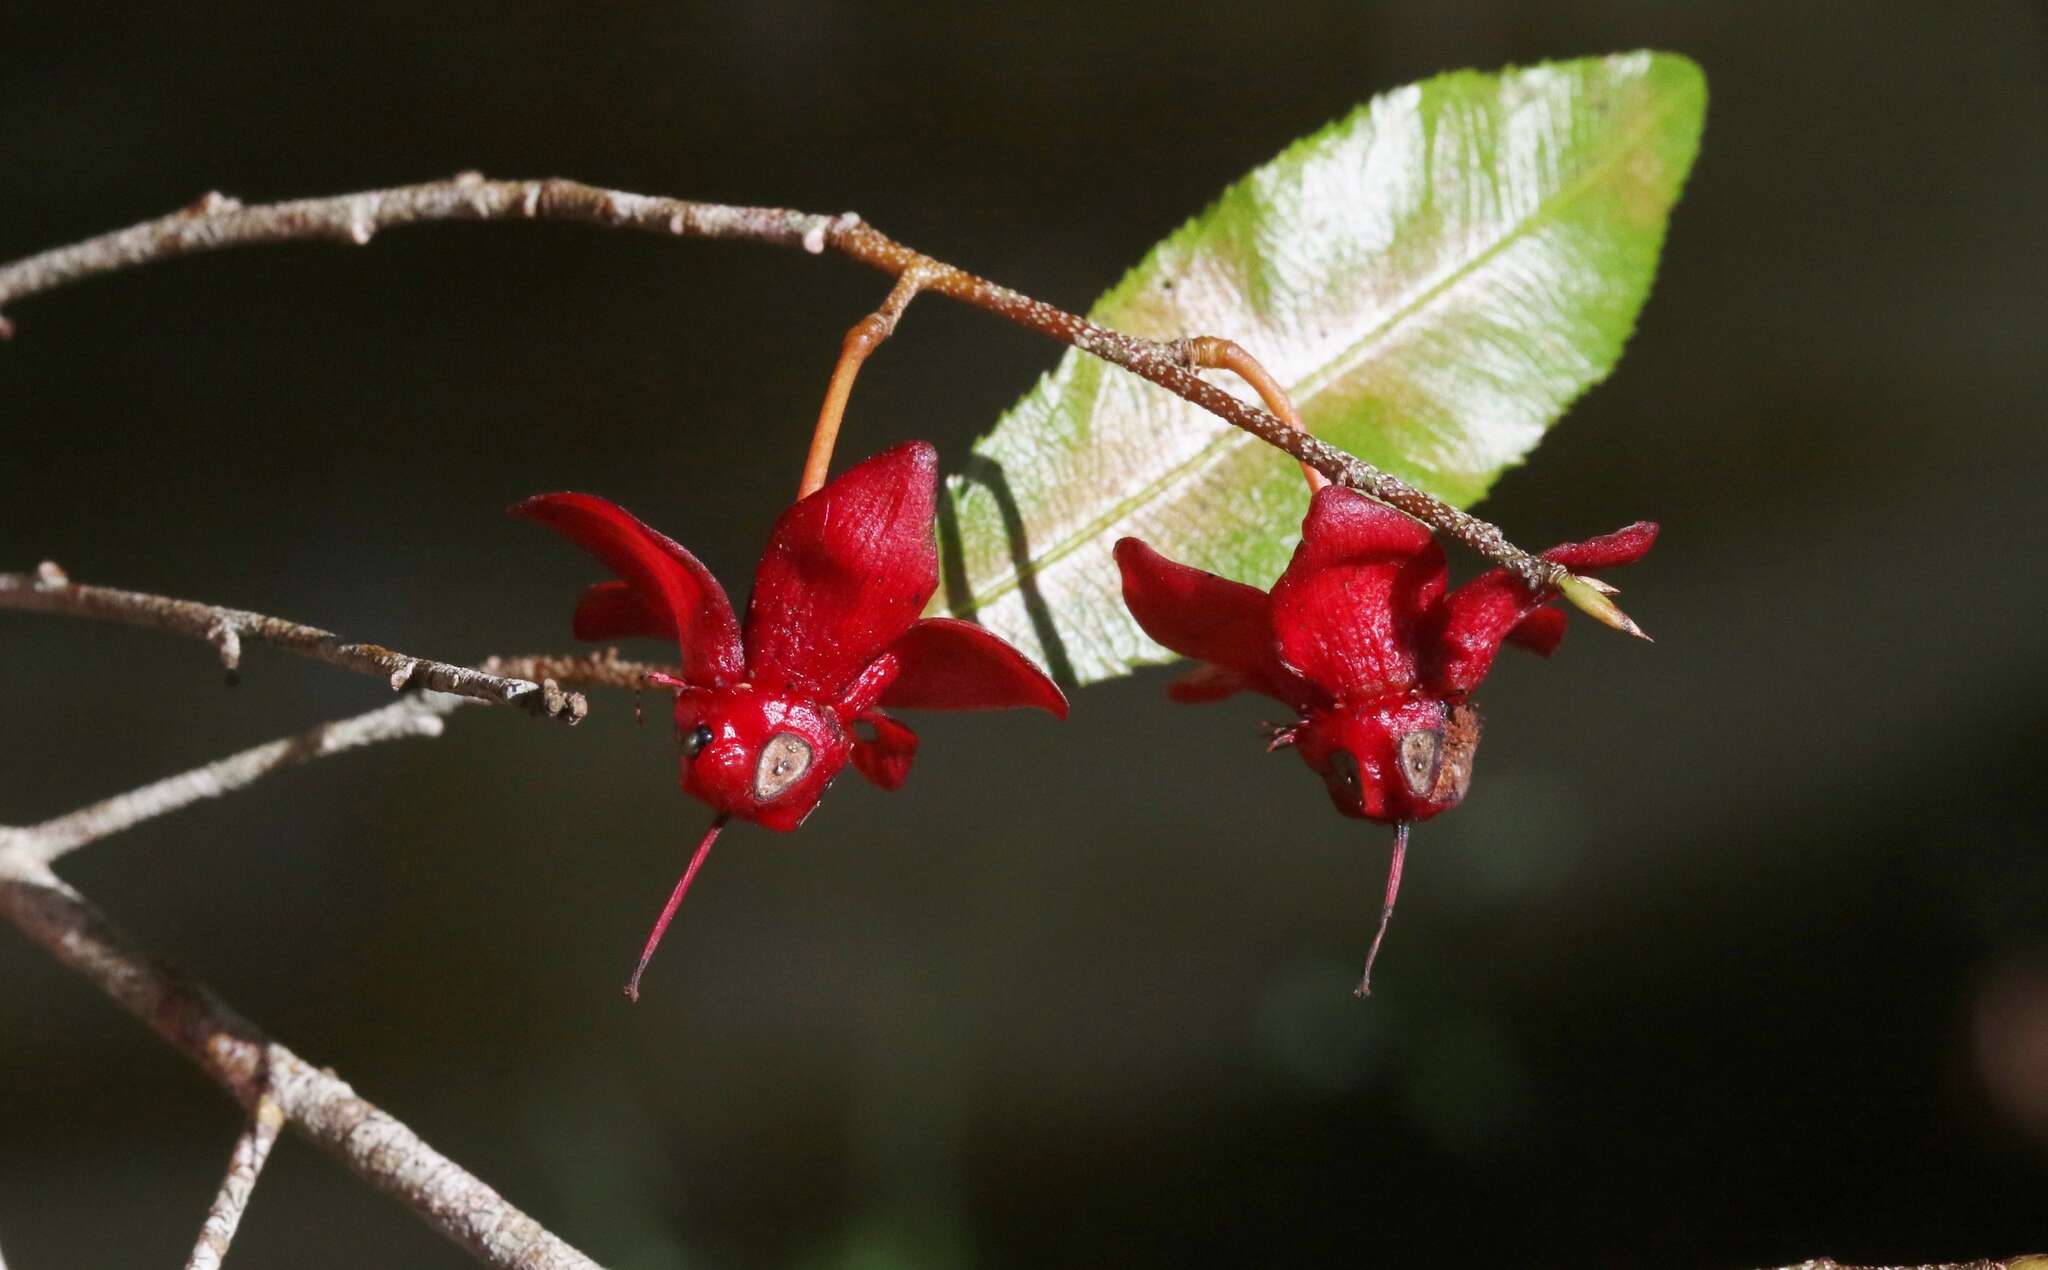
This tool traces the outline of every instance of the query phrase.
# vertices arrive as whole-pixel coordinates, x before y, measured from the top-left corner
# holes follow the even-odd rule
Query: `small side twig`
[[[284,1123],[283,1112],[268,1094],[259,1097],[257,1105],[231,1153],[229,1165],[186,1264],[186,1270],[219,1270],[237,1231],[260,1174]]]
[[[314,1067],[263,1033],[190,975],[143,950],[49,868],[65,852],[202,799],[232,791],[291,764],[382,740],[437,733],[447,712],[467,703],[462,697],[435,696],[408,700],[251,750],[32,827],[0,829],[0,916],[135,1016],[222,1086],[261,1129],[267,1106],[303,1136],[337,1156],[362,1179],[399,1199],[433,1227],[486,1263],[504,1270],[596,1270],[593,1263],[355,1091],[331,1071]],[[215,1216],[246,1204],[265,1146],[253,1140],[238,1148],[193,1258],[206,1256]],[[233,1232],[231,1217],[219,1245]]]
[[[238,790],[275,771],[340,752],[393,739],[438,736],[443,729],[443,717],[468,699],[442,694],[406,699],[350,718],[326,723],[299,735],[262,744],[186,772],[151,783],[31,827],[0,832],[0,861],[10,861],[18,868],[46,868],[72,850],[184,806]]]
[[[629,660],[620,657],[616,647],[608,647],[595,652],[583,654],[529,654],[491,657],[481,663],[481,668],[494,674],[554,681],[566,687],[583,688],[608,687],[636,690],[644,688],[654,676],[682,677],[677,665]]]
[[[354,1174],[414,1210],[424,1221],[487,1265],[507,1270],[596,1270],[595,1264],[382,1110],[361,1097],[341,1078],[304,1060],[263,1033],[190,975],[138,948],[99,911],[47,870],[10,868],[0,854],[0,914],[62,963],[88,980],[198,1066],[252,1114],[267,1094],[293,1129],[340,1159]]]
[[[73,583],[55,566],[46,562],[35,574],[0,573],[0,608],[116,621],[204,640],[214,646],[229,672],[239,669],[243,641],[266,643],[346,670],[382,677],[395,692],[412,686],[495,704],[518,706],[536,715],[576,723],[586,716],[589,704],[581,694],[560,692],[559,686],[490,674],[464,666],[412,656],[375,644],[349,641],[327,630],[250,611],[132,591]]]

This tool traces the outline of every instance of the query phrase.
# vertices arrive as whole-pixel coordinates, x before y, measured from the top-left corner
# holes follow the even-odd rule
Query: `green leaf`
[[[1241,342],[1286,385],[1314,433],[1460,506],[1480,498],[1505,468],[1521,460],[1574,398],[1606,375],[1617,360],[1652,280],[1668,216],[1696,152],[1706,102],[1703,73],[1683,56],[1640,52],[1488,74],[1455,72],[1380,96],[1252,173],[1157,247],[1090,311],[1099,323],[1147,338],[1217,335]],[[1133,534],[1171,557],[1264,587],[1280,572],[1297,538],[1307,492],[1294,461],[1155,386],[1072,350],[977,445],[941,503],[945,582],[933,609],[979,619],[1074,685],[1116,676],[1171,656],[1146,638],[1123,609],[1111,546]]]

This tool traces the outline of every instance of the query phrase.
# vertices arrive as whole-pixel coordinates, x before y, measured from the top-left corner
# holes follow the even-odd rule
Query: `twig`
[[[681,677],[680,668],[675,665],[624,660],[613,646],[596,652],[584,654],[534,654],[491,657],[481,663],[481,668],[495,674],[554,680],[563,686],[583,688],[604,687],[639,689],[646,686],[653,675]]]
[[[587,714],[587,700],[579,693],[563,693],[558,685],[494,675],[463,666],[416,657],[374,644],[347,641],[330,631],[253,612],[144,593],[71,583],[59,568],[46,562],[35,574],[0,574],[0,608],[112,620],[201,639],[215,646],[227,671],[238,671],[243,640],[271,644],[340,668],[384,678],[395,692],[412,686],[491,703],[518,706],[536,715],[576,723]]]
[[[443,717],[468,699],[436,694],[406,699],[354,717],[323,724],[300,735],[269,742],[27,828],[0,832],[0,868],[11,862],[17,869],[43,869],[74,849],[189,804],[238,790],[274,771],[353,748],[406,737],[435,737],[443,730]]]
[[[200,1230],[185,1270],[219,1270],[235,1235],[259,1177],[284,1123],[283,1112],[268,1094],[260,1096],[251,1117],[235,1144],[225,1176]]]
[[[413,1209],[423,1220],[488,1265],[509,1270],[595,1270],[594,1263],[418,1137],[402,1123],[364,1099],[335,1074],[310,1065],[237,1014],[205,986],[178,969],[140,950],[99,911],[48,871],[10,869],[0,863],[0,913],[69,968],[86,978],[200,1067],[253,1115],[266,1093],[295,1131],[333,1154],[361,1178]]]
[[[339,1157],[357,1175],[414,1209],[426,1222],[491,1266],[520,1270],[594,1270],[593,1263],[355,1092],[334,1073],[311,1066],[237,1014],[202,983],[140,948],[48,867],[66,851],[190,803],[241,787],[284,766],[382,740],[437,733],[445,713],[465,703],[461,698],[440,696],[405,701],[292,738],[265,745],[30,828],[0,828],[0,914],[65,965],[85,977],[210,1075],[260,1124],[266,1103],[301,1134]],[[238,1147],[222,1195],[235,1189],[244,1154]],[[214,1224],[211,1214],[194,1256],[201,1257]],[[251,1186],[260,1158],[245,1171]]]
[[[2024,1257],[2011,1260],[1980,1259],[1962,1263],[1944,1263],[1933,1265],[1876,1267],[1843,1265],[1830,1258],[1813,1259],[1781,1268],[1779,1270],[2048,1270],[2048,1262],[2038,1257]]]
[[[1164,345],[1117,332],[919,253],[846,213],[835,217],[786,209],[739,207],[633,194],[560,179],[495,181],[472,172],[443,181],[337,196],[246,207],[215,192],[176,214],[0,266],[0,306],[86,278],[171,258],[243,245],[311,240],[364,245],[386,228],[438,221],[557,220],[694,238],[745,240],[821,253],[827,248],[895,276],[917,273],[921,287],[989,311],[1144,377],[1317,469],[1336,483],[1366,492],[1510,569],[1536,590],[1561,588],[1569,573],[1511,544],[1497,526],[1471,516],[1202,379]],[[13,329],[0,316],[0,339]]]

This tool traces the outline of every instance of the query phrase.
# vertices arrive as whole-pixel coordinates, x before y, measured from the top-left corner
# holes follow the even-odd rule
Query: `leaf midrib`
[[[1304,411],[1337,375],[1336,367],[1351,368],[1364,358],[1366,352],[1406,320],[1532,231],[1555,222],[1558,210],[1576,200],[1648,139],[1683,100],[1683,93],[1672,92],[1647,113],[1640,124],[1624,134],[1625,142],[1540,201],[1534,211],[1464,264],[1448,273],[1304,378],[1297,404]],[[1070,534],[1034,561],[1029,573],[1039,576],[1133,511],[1153,501],[1166,486],[1176,483],[1187,473],[1209,465],[1241,445],[1254,443],[1256,439],[1228,425],[1221,435]],[[967,611],[978,611],[1020,588],[1022,573],[1013,567],[985,592],[969,594]]]

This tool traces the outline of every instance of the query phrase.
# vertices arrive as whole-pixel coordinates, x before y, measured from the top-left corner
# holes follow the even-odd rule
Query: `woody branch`
[[[333,1154],[357,1175],[412,1208],[424,1221],[489,1265],[510,1270],[595,1270],[592,1262],[355,1091],[341,1078],[298,1057],[230,1008],[201,982],[140,948],[49,867],[69,851],[165,812],[231,791],[280,768],[376,741],[438,734],[444,715],[467,700],[438,695],[404,701],[288,739],[261,746],[33,827],[0,829],[0,915],[63,964],[92,983],[202,1069],[242,1106],[250,1121],[200,1233],[190,1265],[211,1266],[225,1253],[278,1124],[286,1125]]]
[[[229,1165],[214,1201],[203,1223],[185,1270],[219,1270],[253,1193],[254,1188],[284,1123],[282,1110],[267,1093],[260,1098],[231,1154]]]
[[[536,715],[576,723],[587,715],[587,699],[544,677],[538,682],[409,655],[375,644],[348,641],[328,630],[244,610],[149,594],[73,583],[54,565],[46,562],[35,574],[0,573],[0,608],[116,621],[200,639],[213,645],[231,681],[238,675],[244,640],[273,645],[336,667],[385,679],[394,692],[415,687],[494,704],[516,705]]]
[[[1560,589],[1581,606],[1568,571],[1512,544],[1498,527],[1451,506],[1201,378],[1183,355],[1167,345],[1118,332],[942,262],[897,242],[850,213],[833,216],[785,209],[729,206],[609,190],[569,180],[489,180],[475,172],[448,180],[331,197],[249,206],[215,193],[169,216],[0,266],[0,310],[21,299],[89,277],[182,256],[251,244],[317,240],[364,246],[384,229],[440,221],[531,220],[566,221],[688,238],[727,239],[838,253],[898,277],[914,276],[916,287],[982,308],[1150,380],[1323,473],[1333,482],[1367,493],[1517,573],[1532,589]],[[14,328],[0,315],[0,339],[11,336]]]

